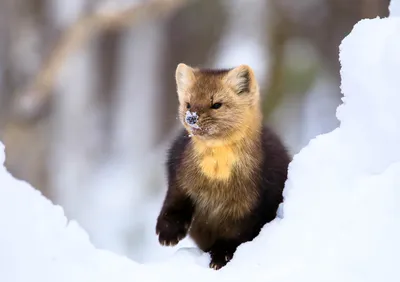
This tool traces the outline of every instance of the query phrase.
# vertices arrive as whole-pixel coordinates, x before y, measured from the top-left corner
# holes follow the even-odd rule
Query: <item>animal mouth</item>
[[[197,124],[191,124],[187,123],[192,130],[201,130],[200,126],[196,123]]]
[[[191,128],[191,132],[195,135],[202,135],[204,133],[202,129],[200,128]]]
[[[203,131],[199,126],[197,126],[189,125],[189,124],[185,122],[185,126],[187,130],[190,134],[191,135],[201,135]]]
[[[183,120],[187,127],[187,128],[191,135],[198,136],[208,136],[209,134],[208,128],[203,126],[199,123],[199,117],[196,112],[192,112],[188,110],[185,114]]]
[[[207,129],[206,131],[203,127],[197,126],[188,126],[188,128],[187,128],[190,134],[191,135],[195,136],[204,137],[207,135]]]

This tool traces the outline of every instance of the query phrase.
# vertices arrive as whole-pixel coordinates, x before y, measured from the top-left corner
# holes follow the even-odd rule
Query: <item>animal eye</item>
[[[210,107],[213,109],[219,109],[222,105],[222,103],[215,103]]]
[[[190,109],[191,107],[190,103],[187,103],[186,107],[188,108],[186,109]]]

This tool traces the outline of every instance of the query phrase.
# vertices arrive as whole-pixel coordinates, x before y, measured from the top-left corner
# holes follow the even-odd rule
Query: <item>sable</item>
[[[283,200],[282,192],[285,184],[290,157],[282,141],[271,129],[262,123],[259,87],[252,69],[245,64],[232,69],[220,70],[207,70],[195,69],[180,63],[176,70],[176,79],[179,102],[179,117],[184,127],[172,144],[168,152],[166,165],[168,180],[168,190],[160,213],[157,220],[156,230],[161,244],[171,246],[175,245],[188,234],[204,252],[209,252],[211,256],[210,268],[219,269],[231,260],[238,246],[255,238],[263,226],[274,219],[279,205]]]

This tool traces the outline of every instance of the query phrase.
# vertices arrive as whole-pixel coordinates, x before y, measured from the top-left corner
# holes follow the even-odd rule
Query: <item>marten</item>
[[[211,258],[210,267],[217,270],[226,265],[232,258],[238,246],[247,241],[252,241],[259,233],[264,225],[276,218],[278,208],[283,199],[282,193],[287,177],[287,172],[290,159],[287,149],[276,133],[270,128],[264,125],[260,102],[259,86],[252,68],[246,64],[229,69],[197,69],[180,62],[176,69],[175,76],[179,105],[179,118],[183,127],[169,149],[166,164],[168,188],[156,225],[156,231],[160,244],[173,247],[188,234],[202,251],[209,253]]]

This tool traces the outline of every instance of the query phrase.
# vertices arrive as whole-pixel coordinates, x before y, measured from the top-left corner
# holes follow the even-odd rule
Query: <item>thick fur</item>
[[[217,269],[222,268],[232,258],[237,247],[242,243],[254,239],[264,225],[274,219],[279,205],[283,201],[282,193],[287,176],[287,170],[290,158],[283,144],[275,133],[269,128],[262,125],[262,117],[260,112],[258,86],[251,68],[242,66],[229,70],[197,70],[181,64],[177,69],[177,84],[180,103],[180,117],[185,128],[179,134],[169,150],[167,162],[168,182],[168,189],[163,206],[157,221],[156,231],[159,236],[160,243],[164,245],[175,245],[188,234],[203,251],[211,253],[210,267]],[[194,130],[184,122],[184,114],[188,109],[187,104],[199,114],[199,130]],[[220,109],[212,109],[211,105],[216,102],[223,103]]]

